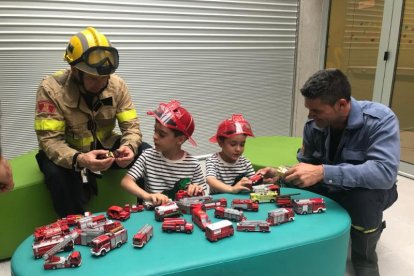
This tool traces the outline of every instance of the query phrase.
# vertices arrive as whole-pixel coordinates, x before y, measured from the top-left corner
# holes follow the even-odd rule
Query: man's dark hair
[[[339,99],[344,98],[349,102],[351,98],[351,87],[349,82],[346,76],[338,69],[324,69],[319,71],[314,74],[309,78],[301,89],[301,94],[305,97],[309,99],[313,99],[320,98],[322,102],[327,104],[334,105]]]

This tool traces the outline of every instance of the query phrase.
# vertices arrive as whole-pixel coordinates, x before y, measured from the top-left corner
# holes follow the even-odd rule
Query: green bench
[[[57,220],[58,216],[54,211],[49,191],[44,183],[44,178],[38,167],[35,157],[37,150],[18,157],[10,161],[12,167],[15,186],[14,190],[10,192],[0,194],[0,216],[1,220],[0,241],[0,260],[10,258],[18,245],[32,233],[36,227],[48,224]],[[98,196],[92,198],[87,207],[88,211],[93,212],[100,212],[105,211],[110,205],[118,205],[123,206],[126,202],[131,204],[136,202],[136,198],[130,195],[120,187],[120,182],[126,171],[124,170],[111,170],[106,172],[103,178],[98,180],[98,184],[99,192]]]

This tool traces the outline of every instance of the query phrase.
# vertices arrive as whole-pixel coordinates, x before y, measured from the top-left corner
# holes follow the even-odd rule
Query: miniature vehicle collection
[[[223,198],[215,199],[211,196],[203,196],[187,197],[181,190],[181,198],[176,202],[171,200],[166,204],[153,207],[155,220],[161,222],[161,230],[168,233],[179,232],[190,234],[194,232],[194,225],[180,216],[184,214],[191,215],[192,222],[205,232],[205,238],[212,242],[234,235],[234,228],[231,221],[236,222],[236,230],[246,232],[270,232],[270,227],[295,220],[295,214],[320,213],[326,211],[324,198],[292,199],[293,194],[278,195],[280,191],[278,185],[268,184],[254,185],[256,193],[251,193],[251,199],[232,199],[231,208],[227,208],[227,200]],[[124,207],[112,206],[108,208],[106,214],[93,215],[88,212],[83,215],[70,215],[53,223],[36,228],[33,233],[34,241],[32,247],[35,260],[43,256],[44,262],[43,266],[44,270],[75,267],[81,266],[82,258],[79,251],[74,251],[65,256],[57,256],[57,252],[73,250],[75,245],[89,246],[91,254],[97,256],[105,256],[108,252],[120,247],[128,240],[127,230],[120,222],[130,218],[131,213],[139,212],[144,210],[144,205],[134,205],[125,204]],[[281,208],[268,211],[266,220],[248,220],[245,216],[243,210],[258,212],[260,202],[274,202]],[[153,236],[154,232],[153,226],[146,224],[132,237],[132,246],[140,248],[144,247]],[[221,220],[213,223],[209,218],[207,210],[214,208],[214,216]]]

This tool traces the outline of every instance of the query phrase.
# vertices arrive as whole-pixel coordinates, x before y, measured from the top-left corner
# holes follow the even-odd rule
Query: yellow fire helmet
[[[117,49],[111,46],[110,41],[101,33],[92,27],[88,27],[72,37],[69,42],[63,59],[68,62],[72,66],[86,73],[100,76],[105,75],[109,75],[115,72],[119,64],[119,57]]]

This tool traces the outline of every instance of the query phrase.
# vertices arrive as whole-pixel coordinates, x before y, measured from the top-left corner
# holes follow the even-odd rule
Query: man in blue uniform
[[[328,69],[319,71],[309,78],[300,91],[305,98],[305,106],[309,111],[309,119],[304,128],[303,145],[299,151],[297,157],[300,162],[288,170],[283,176],[286,181],[298,187],[307,189],[331,198],[344,207],[348,212],[352,220],[351,235],[351,259],[357,275],[379,275],[378,262],[376,251],[376,245],[386,224],[382,220],[384,210],[393,204],[397,198],[396,180],[400,158],[400,147],[399,124],[395,114],[387,107],[381,104],[367,101],[357,101],[351,97],[351,88],[346,76],[339,69]],[[266,177],[274,177],[276,173],[275,168],[267,168],[262,170]]]

